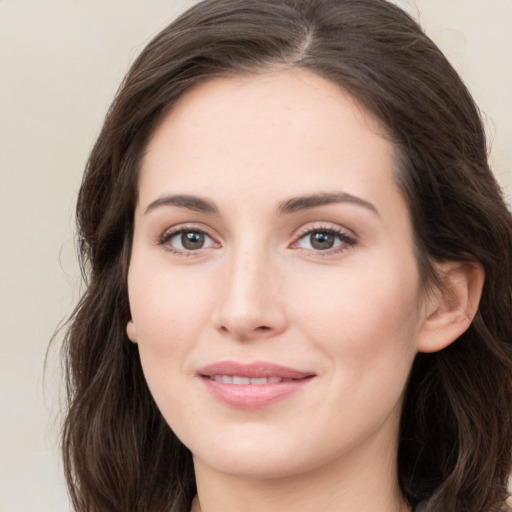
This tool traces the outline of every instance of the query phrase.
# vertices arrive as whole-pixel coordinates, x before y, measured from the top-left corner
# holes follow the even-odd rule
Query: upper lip
[[[314,372],[304,371],[268,362],[261,362],[241,363],[233,361],[220,361],[200,368],[197,373],[201,376],[210,377],[218,375],[235,376],[260,378],[267,377],[277,377],[285,379],[302,379],[314,376]]]

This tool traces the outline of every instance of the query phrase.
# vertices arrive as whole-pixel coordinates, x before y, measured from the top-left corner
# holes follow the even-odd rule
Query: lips
[[[290,381],[293,379],[284,379],[280,377],[248,377],[236,375],[235,376],[227,375],[219,375],[210,376],[210,379],[215,381],[229,384],[242,385],[253,385],[276,384],[282,382]]]
[[[259,362],[244,364],[231,361],[224,361],[201,368],[197,373],[202,379],[208,391],[219,401],[231,407],[246,409],[255,409],[265,407],[285,398],[290,395],[303,389],[316,375],[312,372],[299,370],[271,363]]]
[[[251,378],[269,378],[273,377],[283,379],[303,379],[314,375],[314,372],[308,372],[266,362],[255,362],[248,364],[244,364],[231,361],[225,361],[212,364],[199,369],[198,374],[207,377],[214,377],[218,375],[246,377]]]

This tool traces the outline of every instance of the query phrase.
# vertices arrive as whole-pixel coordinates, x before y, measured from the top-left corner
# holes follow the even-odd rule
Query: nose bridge
[[[252,241],[234,248],[225,269],[222,299],[218,305],[216,323],[219,328],[239,338],[253,337],[259,335],[280,332],[284,327],[285,321],[283,307],[279,295],[279,274],[276,263],[273,259],[271,252],[262,243],[258,244]]]

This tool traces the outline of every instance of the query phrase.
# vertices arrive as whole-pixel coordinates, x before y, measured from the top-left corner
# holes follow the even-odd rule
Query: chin
[[[268,434],[255,434],[235,435],[231,432],[213,439],[203,436],[200,443],[193,439],[182,439],[193,453],[194,463],[203,464],[221,473],[238,477],[257,479],[271,479],[287,477],[302,471],[302,466],[310,466],[312,462],[306,463],[307,456],[300,448],[303,442],[291,442],[291,438],[285,439],[281,436],[272,437]]]
[[[204,460],[198,456],[194,456],[194,464],[201,463],[218,472],[230,476],[255,480],[268,480],[286,478],[302,473],[302,464],[299,463],[294,456],[293,461],[290,456],[273,453],[265,453],[261,446],[259,453],[246,453],[242,454],[238,453],[225,452],[214,458],[210,452]]]

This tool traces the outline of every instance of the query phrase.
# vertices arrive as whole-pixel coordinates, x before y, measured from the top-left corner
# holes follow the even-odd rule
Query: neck
[[[393,448],[386,456],[374,458],[375,452],[371,450],[372,457],[365,458],[358,454],[357,460],[349,456],[341,463],[337,462],[305,474],[300,474],[279,478],[267,479],[243,477],[217,472],[198,460],[194,460],[198,493],[191,512],[238,512],[242,509],[246,512],[318,512],[338,512],[342,511],[359,512],[410,512],[411,508],[404,500],[398,485],[396,463],[396,454]]]

